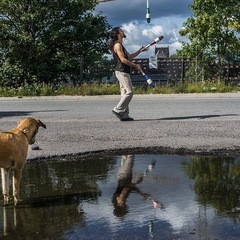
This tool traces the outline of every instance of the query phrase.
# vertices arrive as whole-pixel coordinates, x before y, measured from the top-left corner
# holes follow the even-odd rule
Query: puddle
[[[40,163],[29,163],[25,165],[21,186],[21,197],[22,201],[18,207],[9,206],[0,208],[0,238],[9,239],[122,239],[162,239],[166,240],[179,239],[240,239],[240,158],[201,157],[191,156],[156,155],[125,155],[121,156],[97,157],[67,161],[52,161]],[[1,196],[0,203],[3,207],[3,200]]]

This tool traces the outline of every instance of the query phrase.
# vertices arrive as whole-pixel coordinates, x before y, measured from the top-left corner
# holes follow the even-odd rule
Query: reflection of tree
[[[70,229],[76,224],[81,227],[85,225],[85,215],[81,206],[81,201],[96,202],[101,192],[96,181],[107,179],[108,173],[113,167],[116,162],[115,157],[103,157],[105,158],[93,157],[95,158],[77,159],[75,157],[74,161],[55,161],[27,164],[24,169],[21,191],[22,201],[17,209],[7,208],[3,208],[3,223],[0,219],[0,226],[2,223],[4,231],[3,234],[9,237],[8,239],[15,239],[19,234],[23,236],[28,236],[28,239],[38,239],[40,234],[42,239],[59,239],[57,236]],[[1,230],[0,237],[1,239]]]
[[[210,204],[220,213],[224,213],[230,215],[234,218],[240,218],[236,215],[236,211],[240,206],[240,162],[233,158],[205,157],[192,157],[190,162],[184,162],[184,169],[188,177],[195,180],[194,190],[197,195],[197,199],[199,203],[205,205]]]
[[[111,170],[116,161],[113,157],[107,157],[100,159],[97,157],[91,157],[93,158],[79,159],[74,159],[74,161],[56,161],[46,162],[34,164],[28,164],[28,171],[25,171],[23,175],[23,185],[25,185],[28,187],[24,188],[25,193],[21,196],[30,196],[32,200],[34,196],[40,199],[46,197],[54,198],[55,196],[59,197],[61,195],[64,200],[64,197],[76,194],[86,195],[88,197],[93,193],[92,196],[95,196],[97,201],[97,191],[100,195],[101,193],[96,181],[107,179],[109,170]]]
[[[31,206],[25,207],[19,206],[16,208],[3,208],[3,235],[6,236],[2,239],[46,239],[61,239],[62,233],[77,224],[80,226],[85,226],[85,215],[82,209],[77,210],[78,205],[77,203],[68,205],[66,204],[52,205],[53,201],[48,202],[46,199],[45,206]],[[0,239],[2,236],[2,232],[0,232]]]

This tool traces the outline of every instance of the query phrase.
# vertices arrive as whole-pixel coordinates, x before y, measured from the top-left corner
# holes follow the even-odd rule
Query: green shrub
[[[58,86],[59,87],[49,84],[40,84],[26,85],[18,88],[8,87],[0,87],[0,97],[10,97],[37,96],[45,96],[68,95],[80,95],[84,96],[103,95],[119,95],[120,91],[118,82],[114,84],[106,84],[108,83],[100,84],[95,83],[93,84],[89,84],[85,83],[77,86],[66,84],[62,84]],[[238,91],[240,90],[240,86],[233,86],[224,84],[224,82],[220,81],[202,81],[200,82],[191,82],[183,84],[181,83],[174,85],[160,85],[158,84],[153,88],[147,85],[139,86],[134,86],[134,94],[165,94],[188,93],[199,93],[216,92],[220,93]]]

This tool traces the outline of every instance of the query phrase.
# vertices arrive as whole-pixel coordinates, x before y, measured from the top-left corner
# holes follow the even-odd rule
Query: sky
[[[141,46],[145,46],[159,36],[163,34],[164,39],[156,45],[158,47],[169,47],[170,55],[175,53],[177,49],[181,49],[181,42],[186,42],[187,38],[179,36],[179,31],[183,26],[183,24],[188,18],[192,16],[192,13],[188,6],[194,1],[192,0],[149,0],[151,18],[151,22],[147,24],[146,18],[147,4],[147,0],[116,0],[108,2],[103,2],[98,4],[95,9],[95,13],[100,13],[107,17],[108,23],[114,27],[117,26],[121,26],[125,32],[126,36],[127,36],[123,43],[130,54],[138,50]],[[151,46],[148,51],[141,54],[137,57],[149,57],[154,55],[155,47],[156,46]]]

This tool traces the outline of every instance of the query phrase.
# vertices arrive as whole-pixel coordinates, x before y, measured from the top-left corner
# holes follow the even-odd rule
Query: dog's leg
[[[9,177],[10,171],[12,169],[8,168],[10,169],[5,169],[1,168],[2,184],[2,188],[4,199],[4,205],[8,205],[10,201],[9,192],[9,179],[10,181]]]
[[[14,205],[16,206],[18,204],[19,200],[19,192],[20,184],[22,173],[22,169],[18,169],[17,168],[13,169],[13,189]]]

